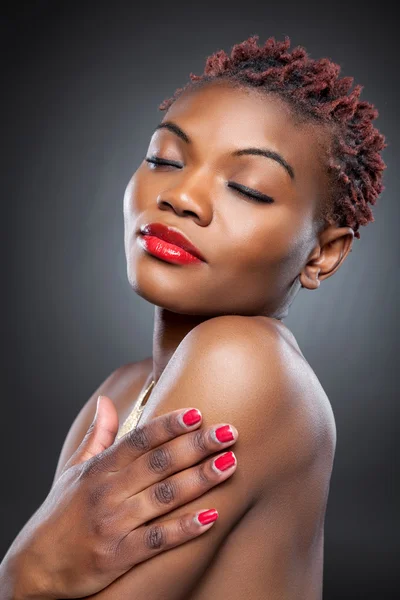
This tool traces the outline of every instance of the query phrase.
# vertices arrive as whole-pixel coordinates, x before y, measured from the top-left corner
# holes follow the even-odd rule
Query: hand
[[[220,473],[212,467],[215,457],[196,465],[203,458],[234,443],[238,434],[234,427],[230,426],[235,438],[221,444],[212,434],[218,426],[198,430],[201,421],[187,428],[181,418],[188,409],[174,411],[156,418],[130,432],[114,443],[117,431],[106,430],[111,445],[104,448],[104,429],[115,420],[115,415],[105,416],[116,410],[112,400],[103,396],[94,420],[80,446],[67,463],[44,502],[18,535],[0,566],[0,579],[12,588],[9,598],[74,598],[88,596],[100,591],[137,564],[157,554],[199,536],[210,528],[213,522],[202,527],[195,517],[200,513],[190,513],[152,525],[149,521],[195,499],[234,473],[236,465]],[[93,448],[104,449],[93,455]]]

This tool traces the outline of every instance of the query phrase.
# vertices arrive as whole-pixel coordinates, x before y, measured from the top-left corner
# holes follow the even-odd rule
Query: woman
[[[277,42],[273,37],[259,48],[256,35],[233,47],[230,57],[221,50],[208,58],[202,77],[191,75],[191,82],[159,107],[168,111],[152,137],[145,157],[127,187],[124,200],[125,239],[128,279],[135,292],[155,305],[153,355],[143,363],[147,383],[156,382],[141,418],[142,424],[167,411],[183,407],[189,394],[207,422],[229,419],[241,433],[234,450],[241,467],[225,482],[188,506],[196,510],[205,500],[219,511],[219,521],[206,534],[145,562],[93,597],[100,599],[112,598],[205,600],[212,597],[317,600],[322,592],[324,521],[336,441],[335,423],[329,400],[289,329],[282,323],[300,287],[314,291],[343,264],[361,227],[374,220],[370,208],[382,190],[384,137],[371,125],[378,111],[360,99],[361,85],[351,90],[352,78],[339,78],[340,67],[327,59],[312,60],[301,46],[289,51],[290,41]]]
[[[135,292],[155,305],[152,357],[125,367],[103,393],[114,399],[121,422],[129,418],[121,435],[140,419],[141,426],[165,413],[187,406],[187,397],[202,412],[204,425],[229,420],[241,432],[233,454],[227,454],[225,465],[240,463],[240,468],[228,479],[201,497],[170,512],[175,516],[208,506],[218,509],[218,522],[206,533],[140,564],[91,597],[98,599],[204,600],[213,597],[300,600],[320,600],[322,592],[324,522],[336,442],[335,422],[329,400],[289,329],[282,322],[300,288],[315,290],[343,264],[362,225],[374,221],[370,207],[382,191],[384,137],[371,125],[378,112],[371,104],[359,100],[361,85],[351,89],[353,78],[339,78],[340,67],[328,59],[312,60],[301,46],[289,51],[290,39],[280,42],[270,37],[262,47],[256,35],[233,47],[230,56],[221,50],[209,57],[202,76],[189,75],[192,81],[159,107],[167,113],[151,138],[145,158],[128,184],[124,199],[125,241],[128,279]],[[179,492],[179,483],[171,479],[158,501],[168,507]],[[63,449],[59,470],[81,440],[77,433]],[[141,415],[131,402],[132,392],[145,392]],[[94,414],[89,411],[80,424],[82,435]],[[163,515],[151,523],[163,523]]]

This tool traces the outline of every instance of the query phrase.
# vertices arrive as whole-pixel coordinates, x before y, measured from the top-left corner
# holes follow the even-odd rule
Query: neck
[[[180,343],[189,332],[195,327],[204,321],[208,320],[216,315],[207,316],[201,315],[189,315],[172,312],[159,306],[155,306],[152,356],[153,360],[152,379],[157,383],[169,361]],[[301,287],[302,287],[298,275],[292,282],[286,294],[284,301],[280,301],[280,306],[276,311],[266,310],[264,315],[259,315],[260,318],[265,317],[272,318],[278,321],[282,321],[288,314],[290,306]]]

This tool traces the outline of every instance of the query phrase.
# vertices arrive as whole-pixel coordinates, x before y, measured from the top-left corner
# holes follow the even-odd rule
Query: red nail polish
[[[197,423],[201,420],[201,413],[196,409],[192,409],[183,414],[183,421],[186,426],[191,426]]]
[[[218,513],[215,509],[212,509],[204,511],[200,512],[197,517],[201,525],[205,525],[215,521],[218,517]]]
[[[226,442],[234,440],[234,436],[232,431],[229,425],[225,425],[220,427],[215,430],[215,434],[219,442]]]
[[[227,453],[217,458],[214,462],[215,467],[219,470],[223,471],[234,465],[235,465],[236,461],[235,457],[233,453],[234,452],[227,452]]]

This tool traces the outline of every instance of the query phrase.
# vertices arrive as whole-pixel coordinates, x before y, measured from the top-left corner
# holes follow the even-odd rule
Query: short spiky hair
[[[190,81],[182,88],[177,89],[173,97],[165,100],[159,106],[159,110],[167,110],[184,91],[218,79],[227,79],[241,87],[253,87],[265,92],[277,94],[291,105],[296,116],[327,125],[332,134],[330,155],[327,166],[331,184],[326,202],[321,204],[318,220],[321,225],[334,224],[340,227],[347,226],[353,228],[356,238],[360,239],[359,228],[375,220],[368,204],[374,205],[379,195],[383,191],[382,178],[383,171],[386,167],[379,152],[387,146],[384,136],[372,125],[372,120],[378,116],[378,112],[372,104],[358,100],[363,87],[357,84],[351,92],[353,77],[339,78],[341,67],[327,58],[311,59],[303,46],[298,46],[289,52],[290,40],[287,35],[281,43],[271,36],[261,48],[257,44],[259,36],[254,35],[241,43],[234,45],[229,56],[221,49],[207,58],[203,74],[199,76],[190,73]]]

